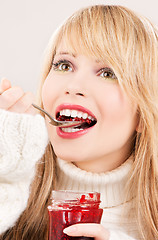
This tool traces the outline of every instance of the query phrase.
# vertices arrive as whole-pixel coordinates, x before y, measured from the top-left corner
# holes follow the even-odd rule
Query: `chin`
[[[79,148],[77,143],[77,145],[72,145],[72,143],[67,144],[63,143],[62,144],[56,141],[51,141],[51,143],[53,147],[55,153],[57,157],[70,162],[75,161],[83,161],[81,160],[85,157],[84,156],[80,154],[83,153],[82,148]]]
[[[61,153],[59,153],[55,151],[56,156],[61,159],[69,162],[75,161],[75,157],[71,156],[73,155],[68,154],[64,153],[66,154],[59,152]]]
[[[67,152],[61,151],[61,148],[58,152],[58,150],[54,148],[54,151],[57,157],[58,158],[59,158],[68,162],[75,162],[82,161],[82,159],[80,155],[79,154],[79,153],[72,154],[72,151],[71,153],[66,151]]]

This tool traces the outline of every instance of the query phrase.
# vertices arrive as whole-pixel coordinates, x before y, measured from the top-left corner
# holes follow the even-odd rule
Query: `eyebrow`
[[[69,55],[74,57],[75,59],[77,55],[78,54],[75,54],[68,52],[63,51],[63,52],[56,53],[56,56],[61,55]],[[98,59],[95,60],[96,63],[100,63],[102,61]]]
[[[71,53],[67,52],[58,52],[60,53],[56,53],[56,55],[70,55],[74,57],[76,57],[76,54]]]

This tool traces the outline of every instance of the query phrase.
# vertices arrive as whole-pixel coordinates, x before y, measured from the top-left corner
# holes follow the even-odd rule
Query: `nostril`
[[[83,96],[85,95],[79,92],[78,92],[73,95]],[[68,91],[66,91],[65,94],[67,94],[67,95],[71,93]]]
[[[77,94],[75,95],[84,96],[84,94],[80,93],[75,93]]]

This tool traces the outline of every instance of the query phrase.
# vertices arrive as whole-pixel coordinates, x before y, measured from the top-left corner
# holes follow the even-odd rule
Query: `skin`
[[[65,103],[77,104],[87,108],[97,117],[97,124],[86,134],[78,138],[72,139],[65,139],[58,136],[56,129],[49,124],[47,118],[46,121],[50,140],[54,148],[56,155],[64,160],[73,162],[78,167],[84,170],[98,173],[112,170],[121,165],[129,156],[133,143],[132,139],[138,126],[137,105],[130,101],[127,95],[120,87],[116,79],[112,79],[105,77],[101,74],[101,69],[109,66],[105,63],[101,63],[96,59],[89,58],[86,56],[69,52],[63,41],[58,47],[54,61],[54,64],[63,59],[70,62],[68,65],[59,64],[57,69],[52,68],[46,79],[43,87],[42,96],[44,108],[55,117],[55,111],[58,105]],[[76,224],[64,229],[65,233],[71,236],[80,236],[93,237],[97,240],[108,240],[110,236],[110,232],[100,224]],[[65,66],[67,70],[60,70]]]
[[[61,158],[72,162],[78,167],[87,171],[96,172],[104,172],[112,170],[119,166],[128,158],[132,145],[132,139],[138,125],[137,106],[131,102],[126,93],[122,91],[116,79],[104,78],[101,69],[109,66],[105,63],[98,62],[98,59],[93,59],[83,55],[72,55],[66,48],[62,42],[58,49],[55,58],[55,62],[63,58],[71,62],[71,66],[70,71],[57,71],[52,68],[43,86],[42,97],[44,108],[55,117],[55,110],[57,106],[63,103],[68,103],[77,104],[87,108],[97,117],[97,123],[87,134],[75,139],[64,139],[58,136],[55,127],[51,126],[46,117],[46,122],[50,139],[55,151],[56,155]],[[32,93],[26,93],[19,87],[12,87],[10,81],[3,79],[0,85],[0,108],[14,112],[23,113],[36,114],[35,110],[31,105],[35,98]],[[100,224],[76,224],[64,229],[64,233],[71,236],[78,236],[93,237],[97,240],[109,240],[110,235],[109,231]],[[68,54],[60,54],[60,52],[68,52]]]
[[[70,161],[83,170],[94,172],[106,172],[118,167],[129,157],[129,154],[133,144],[132,139],[138,124],[137,109],[136,104],[132,103],[125,92],[122,91],[116,79],[104,78],[101,69],[109,66],[106,64],[79,54],[75,56],[69,53],[65,45],[61,42],[54,59],[54,63],[64,59],[72,64],[62,65],[58,66],[58,69],[52,68],[46,79],[43,87],[42,96],[44,107],[47,111],[55,117],[55,110],[60,104],[65,103],[77,104],[89,109],[94,114],[97,119],[97,124],[86,134],[78,138],[72,139],[65,139],[58,136],[56,129],[50,125],[48,120],[46,120],[50,140],[57,156],[67,161]],[[69,69],[65,71],[61,71],[61,67],[69,67]]]

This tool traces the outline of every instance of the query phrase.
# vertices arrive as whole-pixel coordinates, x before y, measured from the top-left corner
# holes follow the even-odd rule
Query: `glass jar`
[[[100,202],[100,193],[94,192],[78,192],[59,190],[61,191],[52,191],[52,200],[51,205],[48,206],[48,210],[50,223],[49,230],[49,240],[82,240],[84,239],[89,240],[94,238],[86,237],[71,237],[63,233],[64,228],[77,223],[100,223],[103,211],[103,209],[99,208]]]

